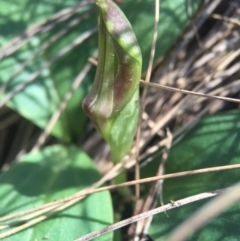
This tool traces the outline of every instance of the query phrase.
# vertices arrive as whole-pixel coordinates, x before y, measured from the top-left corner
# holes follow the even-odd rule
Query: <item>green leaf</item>
[[[11,108],[17,111],[24,117],[31,121],[41,128],[45,128],[52,115],[58,108],[66,93],[70,88],[74,80],[83,68],[96,47],[96,41],[94,35],[87,41],[70,48],[75,39],[96,26],[96,19],[84,15],[89,12],[90,7],[84,7],[78,14],[75,14],[70,18],[58,23],[50,23],[46,26],[51,27],[49,30],[30,38],[32,40],[8,57],[0,61],[0,85],[8,83],[4,94],[0,94],[2,100],[18,86],[27,81],[32,79],[33,81],[13,97],[7,104]],[[72,6],[78,2],[73,0],[63,2],[58,0],[53,4],[42,1],[34,2],[14,0],[14,3],[10,2],[4,2],[0,12],[1,16],[0,23],[3,28],[3,33],[0,37],[0,43],[6,44],[14,37],[18,36],[30,26],[38,21],[46,20],[58,11],[67,7]],[[52,131],[52,134],[65,141],[69,141],[78,138],[84,128],[87,118],[81,109],[81,102],[86,94],[94,76],[94,70],[86,76],[80,88],[76,89],[67,106]],[[16,76],[12,77],[12,74],[20,68],[27,60],[31,60],[26,65]],[[56,59],[55,57],[59,55],[64,48],[70,50]],[[67,28],[67,32],[59,38],[55,37]],[[76,20],[83,16],[86,16],[81,22]],[[12,33],[8,29],[13,29]],[[26,12],[26,14],[21,13]]]
[[[64,147],[64,146],[57,145],[46,148],[39,152],[28,154],[21,162],[14,165],[7,171],[0,175],[0,182],[1,186],[0,193],[0,216],[38,206],[45,203],[68,196],[92,184],[100,178],[99,174],[91,159],[84,153],[73,146]],[[90,196],[84,199],[73,206],[42,222],[10,237],[9,240],[14,241],[22,240],[26,241],[41,240],[48,236],[48,240],[71,241],[92,231],[105,227],[113,222],[112,206],[109,192],[101,192]],[[99,238],[98,240],[112,240],[112,233]]]
[[[228,111],[204,119],[192,130],[175,146],[171,149],[169,158],[166,165],[166,173],[174,173],[189,170],[240,163],[240,158],[239,154],[240,150],[240,137],[239,133],[240,123],[240,111]],[[163,196],[166,204],[171,200],[176,200],[196,194],[227,187],[239,181],[240,170],[233,170],[229,171],[225,171],[171,179],[164,181],[163,190]],[[193,241],[208,240],[214,241],[223,240],[233,241],[239,239],[240,203],[237,203],[221,215],[210,222],[203,228],[192,236],[189,240]],[[165,240],[168,234],[182,222],[195,212],[201,206],[209,200],[196,202],[167,212],[168,218],[164,213],[154,216],[150,229],[150,235],[155,241]],[[144,175],[154,175],[154,170],[156,170],[157,160],[147,166],[144,170]]]

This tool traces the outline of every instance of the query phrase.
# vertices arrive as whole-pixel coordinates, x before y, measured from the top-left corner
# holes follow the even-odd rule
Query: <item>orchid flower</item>
[[[128,20],[118,6],[110,0],[97,0],[96,3],[99,8],[99,23],[98,64],[94,81],[92,88],[83,103],[83,108],[85,112],[89,117],[93,123],[95,127],[110,146],[112,157],[114,162],[120,161],[130,150],[137,127],[139,115],[139,83],[141,75],[142,59],[141,52],[136,37]]]

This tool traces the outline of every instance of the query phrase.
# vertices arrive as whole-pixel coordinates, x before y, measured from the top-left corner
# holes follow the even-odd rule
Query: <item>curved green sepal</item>
[[[142,58],[140,49],[135,35],[129,22],[116,4],[109,0],[96,0],[100,10],[99,25],[99,50],[98,65],[96,74],[92,89],[83,102],[83,108],[93,123],[96,128],[111,147],[113,158],[116,161],[122,158],[130,149],[135,132],[137,124],[139,110],[138,95],[139,82],[141,75]]]

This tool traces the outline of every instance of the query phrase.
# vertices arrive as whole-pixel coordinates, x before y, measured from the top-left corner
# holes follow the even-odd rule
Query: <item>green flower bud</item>
[[[119,161],[129,150],[131,147],[138,121],[139,109],[139,82],[141,75],[142,58],[140,49],[135,35],[129,22],[123,13],[113,1],[109,0],[98,0],[96,1],[100,11],[99,24],[99,31],[98,64],[95,79],[91,90],[83,102],[83,109],[92,121],[95,127],[109,144],[111,148],[112,157],[115,162]]]

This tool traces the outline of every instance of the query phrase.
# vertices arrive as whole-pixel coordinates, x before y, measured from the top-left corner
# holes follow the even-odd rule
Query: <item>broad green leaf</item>
[[[172,173],[203,168],[240,163],[240,158],[239,154],[240,150],[240,137],[239,133],[240,123],[240,111],[228,111],[204,119],[192,130],[175,146],[171,150],[169,158],[166,165],[166,173]],[[176,200],[196,194],[227,187],[239,181],[240,170],[232,170],[230,171],[224,171],[172,179],[164,181],[163,190],[163,197],[166,204],[171,200]],[[239,231],[240,205],[237,203],[229,209],[206,225],[203,229],[194,234],[189,240],[193,241],[208,240],[214,241],[223,240],[234,241],[239,239]],[[150,228],[150,235],[155,241],[165,240],[169,233],[192,214],[208,200],[205,200],[184,206],[167,212],[168,218],[164,213],[157,215],[153,218],[153,222]],[[145,175],[154,175],[154,170],[156,170],[157,160],[149,165],[144,169]]]
[[[0,192],[0,216],[38,206],[45,203],[71,195],[80,190],[87,187],[101,178],[91,159],[84,153],[80,151],[74,146],[63,146],[57,145],[48,147],[39,152],[28,154],[21,162],[14,165],[7,171],[0,175],[0,183],[1,187]],[[73,206],[46,220],[28,229],[18,233],[5,240],[14,241],[22,240],[27,241],[42,240],[48,236],[48,240],[71,241],[90,232],[104,227],[112,223],[113,219],[111,199],[108,192],[103,192],[89,196]],[[112,240],[112,233],[96,239],[105,241]]]
[[[50,30],[44,32],[31,38],[30,42],[8,57],[0,61],[0,86],[7,82],[10,78],[12,79],[8,84],[5,90],[5,94],[11,93],[17,86],[32,78],[35,79],[18,93],[6,104],[11,108],[17,111],[24,117],[28,119],[40,127],[44,128],[59,105],[66,93],[70,88],[73,82],[84,66],[96,47],[96,40],[93,35],[90,40],[80,45],[73,47],[51,64],[48,64],[65,49],[72,45],[75,39],[96,26],[96,18],[87,17],[73,26],[71,23],[75,22],[83,15],[94,5],[90,5],[68,19],[59,23],[46,25],[53,26]],[[53,7],[50,3],[46,3],[42,1],[32,3],[17,0],[13,2],[3,2],[4,8],[1,8],[0,13],[4,17],[0,19],[1,26],[4,26],[0,38],[0,43],[4,45],[15,36],[19,36],[28,27],[37,22],[42,21],[50,17],[55,13],[60,10],[78,3],[74,0],[64,2],[60,1],[55,2],[56,6]],[[83,85],[75,91],[65,110],[53,129],[52,134],[65,141],[69,141],[79,137],[87,119],[81,108],[81,102],[86,94],[94,76],[94,70],[85,77]],[[18,70],[28,59],[31,59],[25,67],[13,79],[11,77],[14,72]],[[51,39],[66,29],[69,30],[55,41]],[[16,31],[9,32],[8,28],[12,28]],[[0,98],[3,99],[5,95],[0,93]],[[43,47],[50,41],[49,47]],[[18,23],[15,29],[14,22]],[[9,14],[14,10],[14,14]],[[37,77],[33,78],[34,74]],[[21,13],[26,12],[26,14]]]

